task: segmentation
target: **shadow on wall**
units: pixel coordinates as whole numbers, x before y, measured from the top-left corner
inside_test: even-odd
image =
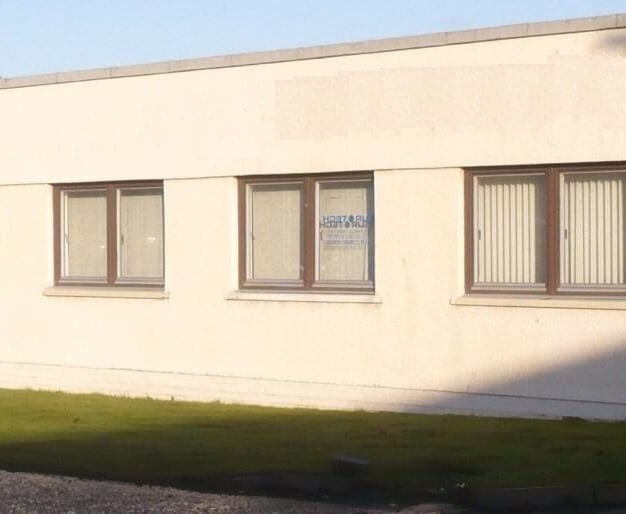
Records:
[[[427,390],[411,393],[407,390],[399,395],[404,411],[417,412],[442,412],[502,416],[563,417],[572,416],[590,419],[626,419],[626,336],[612,345],[613,350],[586,359],[527,373],[520,369],[512,369],[510,378],[504,381],[480,382],[475,388],[462,391]],[[594,341],[588,344],[593,347]]]
[[[290,407],[317,407],[337,409],[423,413],[451,413],[473,415],[521,417],[558,417],[572,416],[589,419],[626,419],[626,322],[623,337],[612,341],[600,336],[588,339],[584,345],[577,341],[576,348],[587,348],[587,356],[577,358],[564,352],[556,366],[553,351],[550,359],[551,365],[541,363],[541,353],[534,355],[535,364],[531,367],[506,355],[507,347],[506,335],[502,335],[500,348],[503,355],[491,355],[482,350],[484,364],[463,370],[463,376],[471,377],[465,383],[460,375],[456,382],[433,387],[432,381],[420,383],[420,369],[430,369],[442,365],[439,357],[431,363],[426,356],[411,364],[415,371],[415,387],[393,387],[393,374],[375,386],[344,383],[325,383],[283,378],[262,378],[263,370],[254,378],[205,374],[87,368],[2,362],[4,383],[13,387],[24,387],[25,376],[32,379],[28,386],[50,390],[59,388],[66,391],[99,392],[124,396],[137,396],[167,399],[209,401]],[[343,363],[346,377],[351,376],[352,358]],[[480,346],[476,344],[476,352],[481,352]]]

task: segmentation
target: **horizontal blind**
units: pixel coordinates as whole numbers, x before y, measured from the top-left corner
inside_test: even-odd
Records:
[[[474,187],[474,284],[483,284],[512,285],[519,284],[545,284],[546,237],[545,220],[545,182],[544,175],[506,175],[502,176],[475,176]]]
[[[562,285],[584,286],[615,286],[624,284],[624,185],[626,173],[573,173],[561,175],[560,240],[561,255],[560,280]]]

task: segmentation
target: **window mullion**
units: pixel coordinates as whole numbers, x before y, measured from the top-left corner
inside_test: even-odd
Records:
[[[315,198],[315,181],[311,178],[305,178],[303,186],[304,190],[303,215],[302,228],[302,250],[303,281],[305,289],[311,289],[315,280],[315,256],[316,248],[315,233],[316,235],[315,225],[316,221],[315,216],[316,199]]]
[[[111,286],[114,285],[117,277],[117,197],[116,199],[117,190],[114,185],[109,184],[107,187],[107,285]]]
[[[555,294],[558,288],[559,272],[559,195],[558,186],[559,176],[557,170],[553,168],[546,169],[547,179],[547,184],[546,199],[547,203],[546,218],[547,254],[547,263],[546,286],[548,294]]]

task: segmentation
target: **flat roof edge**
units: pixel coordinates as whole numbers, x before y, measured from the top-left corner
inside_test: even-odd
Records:
[[[332,44],[317,46],[234,54],[209,57],[167,61],[144,64],[99,68],[11,78],[0,78],[0,89],[6,89],[94,80],[159,74],[253,65],[386,52],[511,39],[626,28],[626,13],[610,15],[541,22],[526,23],[484,28],[401,37]]]

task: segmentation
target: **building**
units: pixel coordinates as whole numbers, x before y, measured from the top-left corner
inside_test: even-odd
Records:
[[[626,419],[626,199],[626,14],[402,38],[0,80],[0,275],[0,386],[292,406],[524,416],[573,416]]]

